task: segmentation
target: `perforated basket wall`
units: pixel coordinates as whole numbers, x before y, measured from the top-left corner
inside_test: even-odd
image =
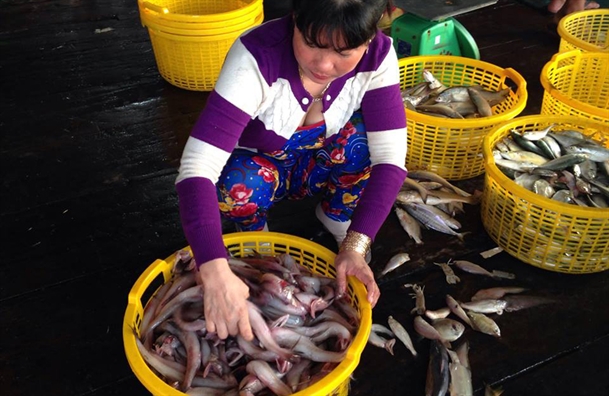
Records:
[[[526,82],[520,74],[511,68],[502,68],[489,63],[469,58],[445,55],[447,56],[416,56],[398,59],[401,89],[414,86],[423,81],[422,72],[426,68],[447,87],[479,85],[489,90],[498,91],[508,87],[512,88],[508,97],[503,102],[493,107],[493,116],[474,119],[450,119],[431,116],[405,108],[408,128],[406,167],[411,170],[427,170],[432,171],[450,180],[468,179],[484,173],[484,164],[482,152],[482,142],[487,133],[495,126],[518,115],[525,108],[528,96],[526,88]]]
[[[609,267],[609,209],[603,208],[586,207],[560,202],[541,196],[518,185],[504,174],[494,163],[492,151],[498,141],[509,135],[509,131],[513,128],[520,132],[544,129],[554,123],[556,130],[569,129],[579,131],[609,147],[609,126],[567,116],[551,116],[537,115],[516,118],[494,129],[484,140],[485,172],[485,183],[481,204],[482,223],[492,239],[509,254],[528,264],[551,271],[574,274],[580,274],[604,271]]]
[[[555,54],[549,62],[543,68],[540,79],[544,90],[543,100],[541,110],[541,114],[570,115],[602,123],[609,124],[609,52],[602,53],[598,52],[583,52],[578,49],[567,52]]]
[[[154,395],[165,396],[185,396],[185,394],[169,386],[150,369],[139,352],[135,341],[136,333],[138,336],[145,305],[148,300],[161,285],[170,279],[171,271],[175,258],[175,254],[163,260],[157,260],[151,264],[137,280],[129,293],[128,303],[123,322],[123,339],[126,355],[131,368],[143,385]],[[224,235],[224,242],[230,254],[236,257],[251,255],[253,251],[266,255],[290,254],[298,263],[302,264],[318,274],[331,277],[337,276],[334,266],[335,254],[324,247],[302,238],[274,232],[249,232]],[[371,305],[367,302],[365,287],[357,279],[350,277],[348,281],[348,293],[352,304],[360,315],[360,326],[342,362],[323,379],[306,389],[294,394],[298,396],[313,395],[317,396],[328,395],[346,396],[348,392],[350,376],[357,366],[371,330]]]
[[[609,9],[586,10],[569,14],[560,19],[557,30],[561,38],[559,48],[559,52],[564,52],[576,49],[584,51],[601,52],[609,52]]]

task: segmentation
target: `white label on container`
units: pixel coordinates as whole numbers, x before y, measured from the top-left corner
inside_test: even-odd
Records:
[[[438,45],[439,44],[441,40],[441,36],[440,35],[436,35],[438,36],[435,36],[434,43],[434,45]]]

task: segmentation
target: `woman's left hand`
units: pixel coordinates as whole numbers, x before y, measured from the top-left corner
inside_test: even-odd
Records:
[[[371,306],[375,306],[380,296],[380,290],[374,278],[374,275],[372,271],[362,255],[354,251],[341,251],[336,257],[335,262],[337,273],[338,294],[343,296],[346,291],[347,281],[347,276],[354,276],[362,282],[367,287],[367,299]]]

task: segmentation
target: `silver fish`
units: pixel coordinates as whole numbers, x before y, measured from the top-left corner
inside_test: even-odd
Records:
[[[532,187],[530,190],[541,196],[548,198],[552,197],[556,192],[556,191],[548,181],[544,179],[539,179],[534,182]]]
[[[472,205],[478,204],[480,200],[481,194],[475,194],[466,197],[449,191],[445,191],[441,189],[437,189],[432,191],[426,191],[427,200],[424,202],[418,191],[412,190],[401,190],[396,197],[396,201],[405,204],[414,202],[417,203],[426,203],[433,206],[436,206],[443,203],[458,202],[466,203]]]
[[[454,86],[446,89],[435,97],[435,101],[439,103],[461,102],[465,102],[470,100],[468,92],[468,86]]]
[[[436,329],[443,339],[451,342],[456,340],[461,337],[466,327],[460,322],[449,318],[440,318],[442,319],[437,319],[432,322],[432,326]]]
[[[395,206],[394,210],[398,218],[400,224],[409,236],[409,237],[413,239],[417,245],[423,244],[420,223],[415,219],[405,210],[399,207]]]
[[[566,169],[566,168],[575,164],[578,164],[588,159],[588,155],[584,153],[573,153],[569,154],[566,154],[558,158],[549,161],[539,167],[543,169],[560,170]]]
[[[437,114],[444,115],[450,118],[459,119],[465,118],[458,112],[451,107],[446,105],[437,103],[437,104],[430,105],[424,104],[416,106],[416,110],[420,110],[425,112]]]
[[[396,342],[395,338],[389,338],[389,339],[382,337],[380,333],[386,334],[391,334],[391,336],[394,336],[390,330],[389,333],[385,332],[386,327],[378,324],[372,324],[372,328],[367,342],[374,346],[385,349],[392,355],[394,355],[393,348]]]
[[[501,315],[507,306],[507,301],[498,299],[483,299],[469,302],[465,302],[461,303],[462,307],[467,310],[479,313],[496,313]]]
[[[451,312],[468,324],[470,327],[475,328],[470,318],[464,310],[460,305],[458,301],[451,296],[447,294],[446,297],[446,302]]]
[[[473,324],[474,329],[485,334],[491,335],[495,337],[499,337],[501,336],[499,327],[495,321],[483,314],[470,311],[466,313],[471,320]]]
[[[488,276],[493,277],[492,273],[480,266],[471,262],[464,260],[456,260],[451,262],[462,270],[469,273]]]
[[[450,381],[450,372],[449,359],[446,347],[441,342],[433,340],[430,344],[429,360],[426,379],[425,396],[445,396],[448,390]]]
[[[479,91],[468,87],[467,91],[472,101],[476,107],[480,115],[484,117],[488,117],[492,116],[492,110],[489,104],[480,93]]]
[[[546,135],[541,139],[537,143],[537,144],[547,157],[550,159],[558,158],[562,155],[562,151],[560,146],[556,140],[551,136]]]
[[[426,188],[418,183],[417,181],[407,177],[404,180],[402,188],[403,189],[409,190],[409,189],[418,191],[422,199],[423,203],[426,203],[427,196],[427,192]]]
[[[509,160],[532,163],[538,165],[543,165],[549,161],[545,156],[532,152],[524,150],[517,151],[512,151],[501,153],[502,157]]]
[[[540,140],[546,136],[552,129],[555,125],[556,124],[552,124],[542,130],[532,131],[525,131],[520,135],[525,139],[531,141],[536,141]]]
[[[492,270],[491,273],[493,277],[497,278],[510,279],[514,279],[516,278],[515,274],[508,272],[497,270]]]
[[[438,80],[437,79],[430,70],[426,69],[424,69],[422,73],[423,79],[429,83],[429,88],[436,91],[438,93],[442,92],[444,90],[448,88]]]
[[[449,367],[451,379],[450,388],[450,396],[473,396],[473,388],[470,369],[462,364],[456,352],[449,350],[447,351],[451,360]]]
[[[448,340],[444,339],[440,333],[430,324],[424,320],[422,316],[416,316],[414,320],[414,328],[416,332],[425,338],[432,340],[436,340],[441,342],[445,346],[450,349],[450,344]]]
[[[398,253],[393,256],[390,259],[384,268],[381,273],[381,275],[384,275],[391,271],[395,270],[397,268],[410,260],[410,257],[408,253]]]
[[[409,177],[419,180],[428,180],[432,181],[437,182],[459,194],[465,196],[470,196],[471,194],[452,184],[445,179],[441,176],[433,172],[424,170],[411,170],[407,173]]]
[[[499,299],[508,294],[515,294],[520,293],[526,290],[525,288],[521,287],[495,287],[493,288],[481,289],[472,296],[470,300],[473,301],[488,299]]]
[[[412,203],[405,206],[408,213],[420,222],[426,227],[443,233],[456,236],[463,241],[465,233],[458,233],[451,227],[451,222],[457,221],[444,212],[434,206],[423,204]]]
[[[451,312],[449,308],[448,307],[444,307],[437,310],[426,310],[425,312],[425,316],[432,320],[440,319],[442,318],[446,318]]]
[[[413,356],[417,357],[417,352],[412,342],[411,338],[405,328],[395,319],[390,315],[388,318],[388,323],[390,328],[398,339],[401,341],[412,354]]]

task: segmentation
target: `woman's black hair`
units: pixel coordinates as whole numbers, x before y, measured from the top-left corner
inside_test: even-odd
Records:
[[[321,48],[332,47],[338,52],[358,47],[372,39],[377,31],[378,23],[384,11],[388,11],[390,7],[388,0],[293,0],[293,16],[295,24],[302,34],[307,44]]]

